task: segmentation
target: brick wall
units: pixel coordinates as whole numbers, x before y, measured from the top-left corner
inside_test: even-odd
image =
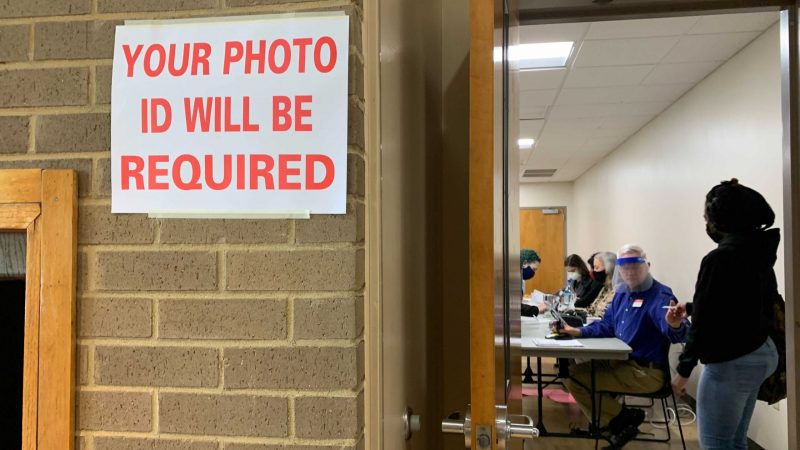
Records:
[[[186,450],[346,449],[363,447],[363,409],[364,161],[362,24],[360,0],[11,0],[0,3],[0,168],[72,168],[79,172],[78,377],[76,440],[81,450]],[[315,216],[310,220],[154,220],[142,215],[110,215],[110,88],[114,26],[127,19],[158,19],[272,13],[343,9],[351,18],[349,105],[348,214],[343,216]]]

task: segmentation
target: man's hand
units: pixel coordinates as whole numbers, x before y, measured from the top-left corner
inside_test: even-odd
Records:
[[[689,379],[684,377],[677,375],[672,381],[672,388],[675,395],[679,397],[685,395],[686,391],[685,387]]]
[[[579,328],[572,327],[566,324],[560,324],[558,320],[551,323],[551,330],[555,332],[559,332],[560,333],[569,335],[573,337],[579,337],[581,333]]]
[[[681,327],[683,321],[687,316],[685,303],[679,303],[674,299],[670,301],[670,306],[665,316],[665,319],[669,325],[671,327],[676,329]]]

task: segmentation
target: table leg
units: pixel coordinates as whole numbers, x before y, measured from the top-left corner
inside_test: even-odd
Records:
[[[599,431],[599,427],[596,425],[599,420],[599,414],[596,410],[596,390],[595,367],[595,363],[593,358],[590,362],[590,381],[591,387],[590,391],[591,395],[591,416],[590,431],[593,435]]]
[[[527,357],[527,367],[523,374],[524,376],[523,380],[522,381],[523,384],[530,384],[534,383],[533,376],[533,370],[532,372],[530,357]]]
[[[537,424],[536,428],[540,431],[540,435],[545,435],[547,431],[543,422],[543,406],[542,369],[542,364],[541,357],[537,357],[537,397],[538,413]]]

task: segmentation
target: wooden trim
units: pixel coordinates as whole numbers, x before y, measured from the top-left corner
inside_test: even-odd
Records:
[[[365,364],[365,449],[383,449],[384,445],[383,366],[382,285],[381,266],[382,251],[381,218],[381,198],[380,105],[380,46],[380,8],[377,0],[366,0],[364,4],[365,37],[364,41],[365,143],[366,158],[365,171],[366,214],[365,233],[365,245],[366,249],[364,314]]]
[[[43,450],[58,449],[70,450],[74,449],[73,432],[74,427],[75,345],[77,225],[77,184],[75,171],[47,170],[42,172],[41,261],[41,299],[40,320],[39,381],[38,448]]]
[[[20,204],[0,204],[0,230],[27,230],[29,226],[40,214],[40,207],[38,203],[24,203]]]
[[[41,199],[41,170],[37,169],[20,169],[18,170],[0,170],[0,203],[38,203]]]
[[[37,446],[38,417],[39,321],[40,284],[41,274],[41,248],[40,244],[41,236],[41,218],[37,219],[27,227],[26,289],[24,358],[23,383],[23,423],[22,450],[35,450]]]
[[[494,0],[470,0],[470,49],[469,63],[470,81],[469,148],[469,246],[470,302],[470,361],[472,448],[477,448],[476,435],[477,424],[495,425],[495,384],[494,267],[494,120],[494,64],[493,57],[494,35]],[[496,449],[496,439],[492,439],[492,449]]]

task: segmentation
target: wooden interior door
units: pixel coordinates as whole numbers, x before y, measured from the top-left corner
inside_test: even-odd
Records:
[[[525,294],[529,295],[534,289],[548,293],[557,292],[565,283],[565,271],[563,263],[566,257],[565,236],[565,208],[525,208],[520,211],[520,247],[535,250],[542,260],[533,279],[525,282]]]
[[[75,330],[77,232],[77,184],[75,171],[69,170],[26,170],[0,170],[0,230],[26,232],[26,255],[25,330],[23,373],[22,450],[70,450],[74,448]]]
[[[518,154],[516,128],[518,117],[514,90],[516,71],[508,57],[508,47],[517,42],[518,8],[514,0],[470,0],[470,17],[469,200],[470,345],[470,360],[471,448],[479,450],[519,448],[521,442],[504,439],[497,418],[504,418],[504,407],[516,408],[519,403],[520,353],[511,343],[518,340],[520,330],[519,323],[520,284],[518,234],[519,191],[517,178]]]

